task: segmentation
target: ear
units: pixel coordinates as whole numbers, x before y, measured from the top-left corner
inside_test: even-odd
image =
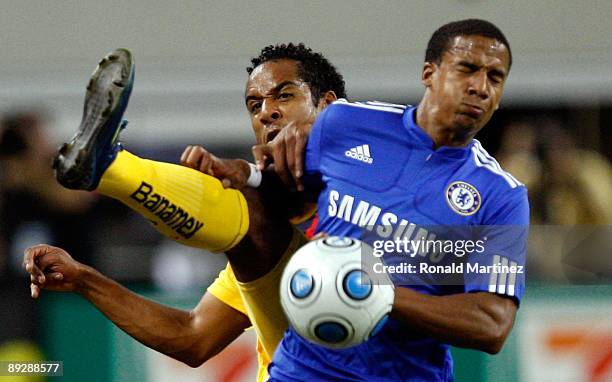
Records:
[[[437,65],[433,63],[427,62],[425,62],[423,66],[421,81],[423,85],[427,88],[431,86],[432,82],[432,78],[437,69]]]
[[[335,93],[335,92],[330,90],[323,94],[324,95],[320,98],[318,106],[321,110],[328,106],[332,103],[338,99],[336,94]]]

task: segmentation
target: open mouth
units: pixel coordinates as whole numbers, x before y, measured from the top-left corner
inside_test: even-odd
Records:
[[[268,143],[271,141],[280,133],[281,129],[279,128],[273,128],[275,129],[271,129],[265,133],[265,142]]]

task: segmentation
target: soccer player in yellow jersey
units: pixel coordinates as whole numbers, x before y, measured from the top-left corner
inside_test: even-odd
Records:
[[[89,84],[81,127],[71,142],[62,148],[54,165],[59,182],[69,188],[93,190],[121,201],[150,220],[161,233],[184,244],[226,253],[231,264],[223,270],[196,307],[190,312],[169,308],[138,296],[91,268],[74,260],[63,250],[43,244],[27,249],[23,263],[31,276],[31,295],[36,298],[42,289],[76,292],[84,296],[120,328],[145,345],[193,366],[199,365],[221,350],[252,324],[258,334],[259,380],[264,380],[266,366],[287,325],[278,302],[254,312],[249,309],[249,300],[260,291],[278,291],[262,283],[278,282],[285,261],[275,266],[271,278],[267,273],[279,261],[278,253],[291,254],[306,239],[288,223],[286,197],[270,180],[259,189],[245,188],[239,191],[222,187],[244,173],[245,161],[216,161],[199,147],[188,147],[183,156],[182,163],[222,178],[223,182],[190,168],[142,159],[123,149],[117,141],[122,126],[122,117],[132,88],[134,72],[131,54],[125,50],[116,50],[101,61]],[[288,135],[298,140],[304,139],[296,128],[310,125],[321,110],[339,97],[345,97],[343,78],[323,56],[302,45],[284,44],[264,48],[258,57],[252,59],[245,94],[245,101],[258,144],[270,142],[286,126],[298,134]],[[253,263],[253,252],[257,252],[257,262]],[[257,171],[251,171],[252,176],[261,176]]]

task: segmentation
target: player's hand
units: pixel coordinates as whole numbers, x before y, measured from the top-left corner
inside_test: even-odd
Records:
[[[253,146],[252,150],[255,162],[259,170],[263,170],[269,163],[274,163],[274,168],[276,172],[285,185],[291,189],[296,189],[302,192],[304,188],[302,182],[303,168],[305,148],[312,125],[313,121],[308,121],[300,124],[296,123],[291,123],[283,128],[270,142]]]
[[[32,298],[37,298],[40,294],[41,289],[45,289],[55,291],[76,291],[83,265],[74,260],[67,252],[62,249],[44,244],[40,244],[32,247],[27,248],[24,252],[24,258],[23,265],[25,269],[30,275],[30,288]]]
[[[181,165],[192,168],[204,173],[215,177],[220,180],[225,188],[230,187],[240,189],[246,186],[251,171],[247,161],[239,159],[224,159],[216,157],[201,146],[187,146],[181,156]]]

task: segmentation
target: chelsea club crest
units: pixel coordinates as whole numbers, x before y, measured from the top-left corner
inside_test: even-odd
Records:
[[[455,212],[461,215],[466,216],[472,215],[478,211],[481,205],[482,200],[478,191],[474,186],[462,181],[458,181],[450,184],[446,191],[446,198],[449,205]]]

